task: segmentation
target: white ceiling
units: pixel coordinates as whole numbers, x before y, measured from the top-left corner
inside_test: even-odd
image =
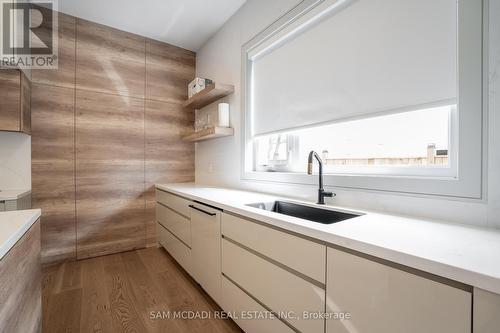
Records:
[[[59,11],[74,16],[154,39],[162,41],[194,51],[198,50],[241,6],[247,0],[59,0]]]

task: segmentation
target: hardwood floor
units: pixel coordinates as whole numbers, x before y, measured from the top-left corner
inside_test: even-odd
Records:
[[[45,268],[43,276],[43,332],[51,333],[62,332],[178,332],[242,332],[235,323],[230,320],[214,319],[214,311],[221,310],[210,298],[172,258],[165,250],[155,247],[72,262],[68,262]],[[166,316],[169,312],[173,318],[175,311],[208,311],[203,313],[210,313],[212,319],[202,319],[158,318],[158,313]],[[152,311],[157,318],[151,319]]]

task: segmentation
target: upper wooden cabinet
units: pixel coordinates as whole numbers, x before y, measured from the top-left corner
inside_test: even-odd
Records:
[[[0,92],[1,96],[0,101],[0,130],[5,131],[22,132],[27,134],[31,134],[31,82],[21,70],[15,69],[2,69],[0,72]]]

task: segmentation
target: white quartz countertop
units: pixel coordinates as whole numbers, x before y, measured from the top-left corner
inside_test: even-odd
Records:
[[[500,294],[500,230],[476,227],[422,219],[349,209],[333,206],[324,206],[324,208],[332,208],[356,212],[365,214],[358,217],[328,225],[308,221],[247,206],[248,203],[267,202],[278,200],[301,202],[296,200],[265,194],[204,186],[192,183],[157,185],[157,188],[194,200],[198,200],[231,212],[251,218],[316,239],[364,253],[483,289]]]
[[[33,209],[31,210],[24,210],[16,211],[0,212],[0,258],[1,260],[17,242],[30,228],[37,220],[41,214],[41,209]]]
[[[16,200],[30,193],[31,192],[30,190],[22,189],[1,189],[0,192],[0,201],[15,200]]]

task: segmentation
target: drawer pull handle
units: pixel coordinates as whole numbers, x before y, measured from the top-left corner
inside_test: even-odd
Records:
[[[217,214],[215,213],[208,212],[193,205],[189,205],[189,207],[190,207],[201,212],[211,216],[215,216]]]

